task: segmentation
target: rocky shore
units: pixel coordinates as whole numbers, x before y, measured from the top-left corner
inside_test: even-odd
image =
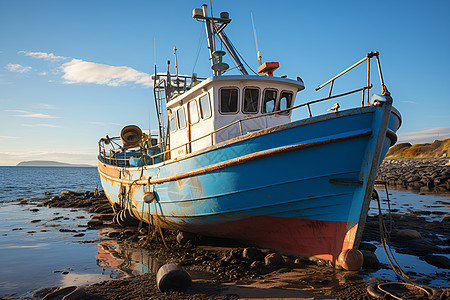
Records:
[[[135,276],[126,266],[121,269],[131,277],[123,279],[115,279],[82,287],[83,299],[235,299],[243,297],[271,298],[276,297],[327,299],[370,299],[367,289],[368,285],[383,282],[379,279],[368,280],[372,273],[380,269],[390,269],[388,265],[381,264],[374,253],[380,241],[379,225],[377,216],[368,217],[360,249],[364,256],[364,266],[360,273],[338,270],[328,262],[316,259],[296,258],[283,255],[267,249],[261,249],[239,244],[234,241],[222,240],[200,237],[186,241],[177,236],[177,232],[163,231],[161,235],[144,224],[122,227],[112,222],[114,215],[109,203],[103,194],[95,196],[92,192],[78,193],[65,191],[61,194],[39,202],[31,203],[22,199],[18,204],[34,204],[41,206],[68,208],[82,208],[91,212],[91,219],[85,224],[88,230],[99,230],[102,234],[102,240],[111,240],[120,245],[121,251],[113,254],[124,257],[137,250],[145,253],[159,262],[152,273],[142,274]],[[391,214],[394,229],[391,234],[392,245],[396,252],[413,255],[428,263],[444,270],[450,268],[450,261],[445,255],[450,253],[450,217],[443,214],[440,221],[428,221],[419,211],[406,214]],[[160,292],[157,287],[155,276],[158,267],[165,263],[176,263],[194,275],[191,287],[183,292]],[[433,274],[425,277],[421,275],[421,283],[426,284],[443,276],[449,276],[449,272]],[[443,166],[438,172],[423,172],[423,174],[440,174],[433,177],[441,185],[440,177],[447,176],[447,167]],[[32,299],[40,299],[56,289],[51,287],[36,291]],[[438,290],[443,299],[449,296],[450,290],[444,286]],[[412,277],[417,276],[419,270],[410,267],[404,272]],[[416,296],[420,296],[420,291],[409,291]],[[62,299],[58,296],[44,299]],[[385,214],[384,219],[389,221],[389,215]],[[438,167],[443,162],[436,162]]]
[[[389,186],[400,188],[408,189],[419,192],[450,193],[450,160],[447,158],[432,158],[430,159],[410,159],[384,160],[378,171],[377,180],[387,182]]]

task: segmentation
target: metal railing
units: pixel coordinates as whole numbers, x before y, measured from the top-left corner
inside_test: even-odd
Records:
[[[244,136],[242,123],[246,121],[261,118],[265,118],[272,115],[281,114],[285,112],[289,112],[302,107],[307,106],[309,117],[312,117],[310,105],[320,102],[349,95],[355,93],[362,92],[362,107],[364,107],[365,96],[367,95],[367,106],[370,106],[369,95],[368,90],[374,86],[370,83],[370,58],[376,57],[383,95],[390,95],[383,81],[380,64],[378,56],[379,52],[370,52],[362,59],[353,65],[318,87],[316,91],[330,83],[331,83],[329,93],[327,97],[314,100],[281,110],[279,110],[261,115],[248,117],[233,122],[200,137],[183,144],[150,156],[146,154],[151,148],[159,146],[153,146],[140,152],[141,156],[145,156],[150,158],[153,165],[157,159],[159,163],[170,159],[172,151],[183,148],[185,148],[185,154],[190,153],[192,148],[192,143],[196,142],[209,137],[211,138],[211,146],[214,146],[214,135],[219,132],[224,130],[229,127],[238,124],[240,136]],[[367,86],[347,92],[335,95],[332,95],[332,90],[335,80],[362,63],[367,60],[368,61]],[[107,139],[102,138],[99,142],[99,154],[104,160],[115,161],[117,166],[121,165],[125,166],[129,163],[125,162],[131,157],[133,157],[132,152],[128,152],[131,156],[126,159],[126,149],[121,148],[115,149],[110,149],[110,156],[106,156],[105,141],[109,140],[111,145],[115,144],[120,147],[118,143],[113,143],[113,140],[121,138],[117,137],[111,138],[107,137]],[[124,158],[116,158],[118,153],[124,151]]]

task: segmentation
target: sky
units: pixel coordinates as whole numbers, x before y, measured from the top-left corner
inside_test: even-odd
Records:
[[[171,60],[171,72],[175,73],[173,47],[177,47],[178,67],[181,74],[197,73],[201,77],[212,76],[203,24],[192,18],[192,10],[211,1],[112,1],[84,0],[70,1],[0,0],[0,165],[15,165],[21,161],[34,160],[49,160],[96,165],[97,141],[104,136],[118,136],[125,125],[134,124],[153,132],[157,129],[151,77],[156,62],[159,73],[167,69],[167,60]],[[295,104],[324,97],[328,94],[328,87],[316,92],[315,88],[362,58],[370,51],[379,51],[384,81],[394,100],[394,106],[402,113],[403,123],[398,133],[400,142],[422,143],[450,137],[450,103],[448,93],[450,74],[450,0],[421,1],[407,0],[385,1],[256,1],[212,0],[213,12],[218,16],[221,11],[228,11],[233,22],[226,28],[226,33],[245,60],[254,71],[257,67],[256,47],[251,15],[253,15],[258,47],[262,53],[263,61],[278,61],[280,65],[274,76],[302,77],[307,89],[299,93]],[[332,94],[363,87],[366,81],[365,63],[336,81]],[[343,110],[361,102],[359,95],[312,106],[313,115],[323,113],[337,101]],[[381,93],[376,67],[372,64],[371,73],[374,85],[370,93]],[[294,119],[306,118],[306,111],[293,114]],[[227,54],[224,59],[231,67],[235,66]],[[238,74],[236,68],[228,74]]]

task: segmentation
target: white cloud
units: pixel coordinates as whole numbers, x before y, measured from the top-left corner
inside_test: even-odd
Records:
[[[123,66],[124,67],[119,67],[85,61],[78,59],[72,59],[71,61],[63,64],[61,68],[64,73],[63,77],[66,81],[64,82],[69,84],[80,83],[92,83],[113,86],[119,86],[128,83],[135,83],[140,84],[146,87],[150,87],[154,84],[150,74],[140,72],[132,68]]]
[[[403,133],[398,133],[399,142],[409,142],[413,144],[422,143],[432,142],[435,140],[442,140],[450,137],[450,127],[433,127],[435,128],[430,128],[418,131]]]
[[[31,127],[45,127],[58,128],[62,128],[62,126],[49,124],[22,124],[22,126]]]
[[[5,68],[10,71],[13,72],[24,73],[29,71],[33,68],[31,67],[26,67],[19,64],[13,64],[9,63]]]
[[[61,118],[59,117],[53,116],[39,113],[35,113],[26,111],[18,110],[6,110],[4,111],[11,112],[15,112],[20,113],[19,115],[15,115],[15,116],[20,117],[41,118]]]
[[[45,72],[40,72],[39,75],[44,76],[45,76],[49,73]]]
[[[8,136],[0,136],[0,139],[15,139],[18,137]]]
[[[35,105],[37,107],[47,109],[56,109],[56,106],[54,105],[43,103],[39,103]]]
[[[39,52],[21,51],[17,52],[20,53],[22,53],[27,56],[32,56],[30,57],[36,58],[48,60],[53,61],[58,61],[63,60],[68,58],[66,57],[60,56],[56,56],[52,53]]]

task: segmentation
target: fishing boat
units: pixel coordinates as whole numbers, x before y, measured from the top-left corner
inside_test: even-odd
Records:
[[[176,62],[176,72],[171,74],[168,65],[166,73],[158,73],[155,65],[154,84],[154,97],[159,128],[157,136],[143,133],[139,127],[132,125],[124,127],[119,136],[102,138],[99,142],[98,169],[104,191],[116,212],[118,223],[132,217],[160,228],[209,236],[237,239],[246,243],[276,250],[290,255],[315,257],[336,263],[339,255],[348,249],[358,248],[368,211],[377,170],[390,146],[396,143],[396,133],[401,123],[401,114],[392,106],[393,100],[383,81],[378,51],[369,53],[359,61],[317,88],[329,87],[328,97],[295,104],[297,94],[306,88],[301,78],[290,79],[285,76],[278,77],[274,73],[279,66],[278,62],[259,63],[258,74],[250,75],[225,31],[231,20],[227,12],[220,13],[220,17],[209,16],[207,6],[193,10],[193,18],[203,22],[205,27],[213,76],[206,78],[179,74]],[[334,81],[354,68],[367,63],[367,85],[341,94],[333,94]],[[313,115],[311,107],[320,103],[362,93],[361,105],[341,111],[338,103],[321,114]],[[376,63],[380,81],[381,94],[368,97],[371,87],[370,64]],[[228,76],[229,66],[222,58],[227,53],[234,61],[241,74]],[[305,119],[292,120],[293,111],[302,110],[308,114]],[[215,48],[218,40],[226,51]]]

